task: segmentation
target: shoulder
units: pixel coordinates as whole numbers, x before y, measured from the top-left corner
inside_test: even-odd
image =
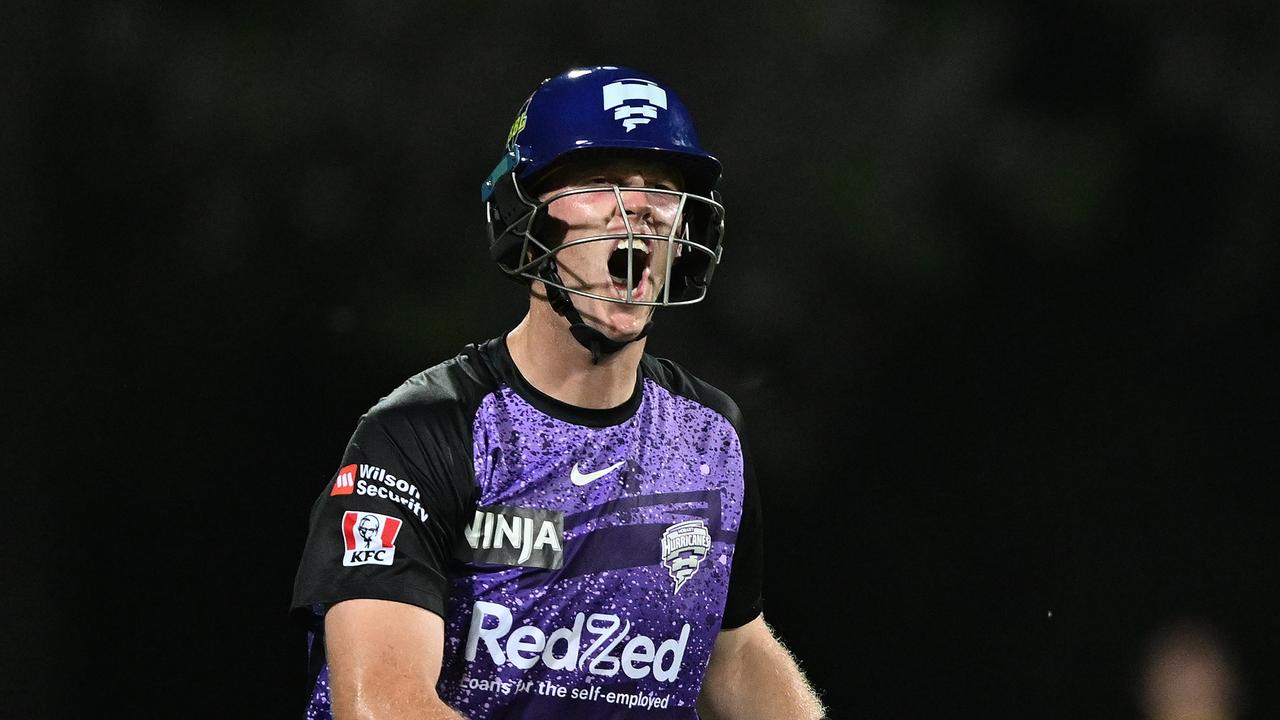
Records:
[[[485,397],[499,385],[490,357],[492,341],[467,345],[458,355],[412,376],[368,410],[361,420],[361,424],[376,424],[388,429],[408,425],[417,427],[460,420],[468,422]]]
[[[641,360],[642,370],[647,377],[676,396],[685,398],[708,408],[723,416],[736,428],[741,428],[742,421],[741,412],[735,401],[726,393],[709,383],[699,378],[680,365],[669,359],[656,357],[646,354]]]

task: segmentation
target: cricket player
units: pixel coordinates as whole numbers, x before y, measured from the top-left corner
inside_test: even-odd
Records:
[[[701,147],[685,105],[668,86],[641,72],[617,67],[577,68],[543,82],[518,111],[500,162],[482,185],[492,257],[505,273],[529,286],[529,311],[516,328],[411,378],[362,417],[332,480],[316,501],[294,591],[293,612],[310,629],[313,678],[308,718],[820,718],[823,709],[792,658],[762,618],[761,508],[737,406],[724,394],[674,363],[643,352],[656,308],[701,301],[721,257],[725,213],[717,192],[721,163]]]

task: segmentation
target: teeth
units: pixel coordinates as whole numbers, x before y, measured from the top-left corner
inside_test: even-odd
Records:
[[[618,249],[642,252],[648,255],[648,249],[643,241],[633,238],[621,240]]]

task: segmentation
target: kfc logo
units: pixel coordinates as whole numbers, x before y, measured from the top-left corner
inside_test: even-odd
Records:
[[[343,566],[352,566],[372,564],[383,565],[391,565],[394,558],[394,541],[403,522],[398,518],[374,513],[347,511],[343,515],[342,528],[345,548],[343,558]]]
[[[339,470],[330,496],[347,495],[352,493],[355,487],[355,478],[357,470],[357,465],[353,464],[344,467]]]

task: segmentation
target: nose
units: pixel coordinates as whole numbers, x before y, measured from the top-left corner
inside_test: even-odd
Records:
[[[633,191],[622,191],[624,208],[629,220],[633,223],[639,222],[644,223],[650,223],[654,210],[648,193]]]
[[[649,193],[637,188],[629,188],[621,185],[618,189],[620,197],[620,206],[625,215],[625,223],[630,225],[633,231],[652,232],[655,224],[655,208]],[[620,213],[615,220],[618,226],[624,225],[623,219]]]

